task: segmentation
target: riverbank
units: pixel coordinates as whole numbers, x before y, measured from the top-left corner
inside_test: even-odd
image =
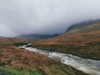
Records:
[[[100,75],[100,70],[99,65],[100,67],[100,61],[96,60],[86,59],[76,56],[69,54],[67,54],[55,52],[44,51],[42,50],[30,47],[27,46],[29,45],[23,45],[25,46],[20,46],[20,48],[23,48],[29,51],[31,51],[41,54],[46,55],[51,58],[56,60],[60,60],[61,62],[62,63],[73,67],[77,69],[78,70],[80,70],[86,73],[88,73],[92,75]]]
[[[40,49],[45,50],[57,52],[69,54],[71,54],[84,58],[89,59],[100,60],[100,42],[94,42],[92,43],[87,43],[83,45],[40,45],[32,44],[31,47]]]
[[[0,73],[7,75],[90,75],[86,73],[84,73],[81,71],[75,69],[69,66],[62,64],[61,63],[50,58],[45,55],[39,54],[35,52],[28,51],[24,49],[21,49],[12,45],[11,46],[3,45],[1,46],[0,47]]]

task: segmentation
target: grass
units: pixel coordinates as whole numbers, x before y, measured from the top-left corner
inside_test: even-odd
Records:
[[[9,66],[0,66],[0,74],[3,75],[88,75],[90,74],[86,74],[80,71],[76,70],[73,69],[72,71],[72,68],[69,67],[67,69],[66,66],[56,66],[52,67],[51,72],[45,73],[43,70],[38,68],[35,70],[34,71],[23,68],[16,68]]]
[[[36,54],[31,52],[25,51],[21,49],[14,47],[8,47],[10,46],[1,48],[0,53],[1,57],[0,58],[0,74],[3,75],[78,75],[80,74],[77,74],[78,72],[83,74],[80,75],[88,75],[89,74],[86,74],[80,71],[78,71],[70,67],[63,65],[58,62],[52,60],[44,56]],[[70,74],[69,73],[70,70],[74,72],[70,72]],[[26,61],[27,63],[24,62]],[[64,71],[67,70],[69,71]]]
[[[17,68],[17,69],[7,66],[8,67],[2,66],[0,66],[0,73],[3,73],[5,75],[33,75],[33,72],[31,71],[29,71],[26,69]]]
[[[81,73],[81,75],[87,75],[89,74],[87,74],[82,72],[72,68],[72,67],[65,65],[64,65],[59,62],[49,58],[46,56],[35,53],[29,51],[23,50],[25,49],[20,49],[14,46],[4,46],[0,49],[0,53],[2,56],[0,58],[0,74],[7,75],[80,75],[80,74],[77,73]]]
[[[5,67],[6,66],[2,66],[1,68],[0,66],[0,73],[4,74],[5,75],[45,75],[42,70],[38,69],[33,71],[21,68],[13,68],[9,66]]]
[[[16,46],[20,46],[28,44],[29,43],[20,42],[16,42],[18,43],[12,43]]]
[[[88,58],[93,59],[100,60],[100,42],[93,42],[91,43],[85,43],[87,44],[80,46],[82,45],[34,45],[31,47],[38,48],[44,50],[54,51],[64,53],[76,55],[84,58]]]

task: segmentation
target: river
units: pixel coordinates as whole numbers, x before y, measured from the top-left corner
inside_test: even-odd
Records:
[[[73,67],[73,68],[77,68],[75,69],[80,70],[86,73],[93,75],[100,75],[100,61],[98,60],[87,59],[72,55],[73,54],[67,54],[56,52],[50,52],[45,50],[41,50],[36,48],[28,47],[26,47],[31,44],[28,44],[29,45],[24,45],[19,47],[20,48],[24,48],[26,50],[38,53],[44,55],[46,55],[51,58],[54,59],[58,60],[62,63]]]

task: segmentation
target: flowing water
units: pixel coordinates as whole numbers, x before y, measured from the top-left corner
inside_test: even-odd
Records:
[[[89,59],[85,59],[80,57],[69,54],[67,54],[56,52],[51,52],[44,50],[46,51],[38,49],[30,47],[26,47],[29,45],[23,45],[25,46],[21,46],[18,48],[23,48],[29,51],[31,51],[41,54],[46,55],[51,58],[54,59],[61,61],[61,63],[71,66],[77,69],[78,70],[80,70],[86,73],[88,73],[92,75],[100,75],[100,61],[96,60]]]

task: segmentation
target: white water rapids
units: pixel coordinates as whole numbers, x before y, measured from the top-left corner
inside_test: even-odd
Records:
[[[28,46],[26,45],[18,47],[20,48],[24,48],[26,50],[35,52],[41,54],[46,55],[51,58],[54,59],[62,61],[61,62],[61,63],[72,66],[73,67],[77,69],[78,70],[80,70],[86,73],[93,75],[100,75],[100,61],[96,60],[89,59],[85,59],[80,57],[69,54],[60,53],[56,52],[51,52],[44,50],[46,51],[38,49],[30,47],[26,47]]]

